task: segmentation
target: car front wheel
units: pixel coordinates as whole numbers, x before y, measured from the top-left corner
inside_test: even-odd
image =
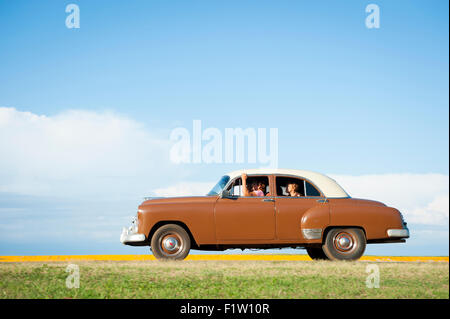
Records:
[[[363,254],[365,250],[366,244],[366,238],[364,233],[362,229],[356,228],[334,228],[329,231],[326,236],[325,242],[322,247],[325,254],[329,259],[334,260],[356,260],[360,258]]]
[[[151,248],[154,255],[157,259],[174,260],[184,260],[189,253],[191,244],[190,238],[188,234],[185,229],[178,225],[174,224],[166,224],[157,229],[153,235],[151,241]]]

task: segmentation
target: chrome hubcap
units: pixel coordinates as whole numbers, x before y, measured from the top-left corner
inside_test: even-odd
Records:
[[[179,243],[177,239],[174,237],[168,237],[164,239],[163,243],[163,247],[168,251],[173,252],[171,251],[176,251],[179,247]]]
[[[348,238],[344,237],[343,237],[339,239],[339,246],[343,248],[347,248],[349,247],[351,242],[350,241]]]
[[[351,235],[347,233],[339,233],[335,238],[334,243],[335,241],[335,246],[339,251],[343,252],[347,252],[353,248],[354,244],[354,243],[353,239]]]

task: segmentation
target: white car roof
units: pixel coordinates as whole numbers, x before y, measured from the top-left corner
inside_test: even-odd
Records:
[[[327,198],[346,198],[350,197],[346,191],[333,179],[323,174],[311,171],[306,170],[284,169],[246,169],[229,172],[227,175],[232,179],[241,175],[245,173],[249,175],[270,175],[275,174],[286,175],[290,175],[308,180],[318,187]]]

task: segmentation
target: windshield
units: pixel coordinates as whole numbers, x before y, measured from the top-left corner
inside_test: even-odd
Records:
[[[219,195],[222,191],[230,179],[231,178],[227,175],[224,175],[219,181],[211,190],[207,195],[208,196],[212,196]]]

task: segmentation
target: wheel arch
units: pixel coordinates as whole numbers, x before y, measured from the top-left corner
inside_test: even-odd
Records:
[[[155,224],[154,224],[149,233],[148,238],[150,242],[152,238],[157,229],[164,225],[170,224],[174,224],[178,225],[184,229],[188,234],[190,238],[191,244],[191,248],[193,249],[197,249],[198,247],[197,243],[188,226],[184,223],[180,221],[176,220],[163,220],[165,221],[160,221]]]
[[[328,225],[324,230],[322,236],[322,244],[324,244],[328,233],[331,229],[340,228],[354,228],[361,229],[363,232],[367,243],[367,236],[366,231],[363,226],[349,225]]]

